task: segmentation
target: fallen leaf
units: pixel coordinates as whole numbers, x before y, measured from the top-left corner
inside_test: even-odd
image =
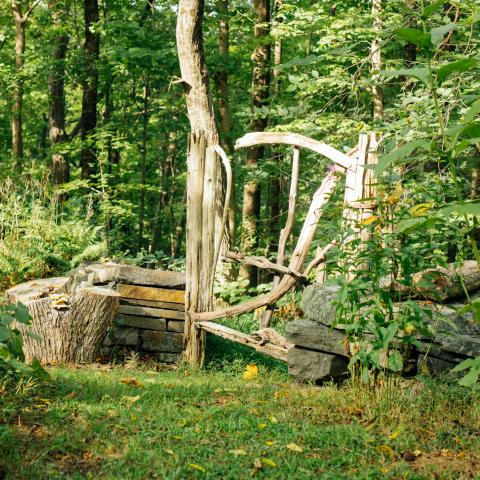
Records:
[[[138,387],[142,387],[143,385],[141,382],[136,379],[132,378],[121,378],[120,381],[121,383],[126,385]]]
[[[255,459],[254,462],[254,468],[257,469],[262,469],[263,467],[263,465],[260,459]]]
[[[177,435],[174,435],[172,438],[175,440],[179,441],[182,440],[182,437]]]
[[[138,396],[122,396],[122,398],[126,400],[128,402],[132,404],[136,402],[141,398],[140,395],[136,395]]]
[[[169,449],[165,449],[165,452],[170,455],[173,456],[175,456],[175,454],[173,450]]]
[[[111,409],[109,410],[108,411],[108,416],[111,417],[111,418],[116,416],[117,414],[115,410]]]
[[[247,452],[245,450],[241,449],[233,449],[235,450],[230,450],[229,453],[233,454],[235,456],[240,456],[247,455]]]
[[[381,453],[389,456],[392,457],[396,454],[395,453],[391,447],[387,445],[381,445],[377,447],[377,451]]]
[[[268,458],[262,458],[261,460],[262,464],[266,465],[272,468],[275,468],[277,465],[274,461]]]
[[[271,423],[276,424],[278,423],[278,419],[274,416],[272,414],[269,419]]]
[[[243,374],[243,378],[246,380],[251,380],[255,378],[258,374],[258,368],[256,365],[252,364],[251,365],[247,365]]]
[[[254,414],[252,415],[260,416],[260,412],[258,408],[254,407],[255,408],[250,409],[250,413]]]
[[[265,442],[265,445],[270,447],[271,446],[275,445],[274,444],[274,442],[269,440]]]
[[[400,435],[401,431],[400,429],[396,430],[395,432],[390,435],[389,439],[392,440],[396,439],[399,435]]]
[[[206,469],[200,465],[194,463],[190,463],[189,466],[191,468],[203,472],[201,473],[206,473]]]
[[[265,423],[259,423],[257,426],[258,429],[265,429],[267,426],[267,424]]]
[[[414,454],[416,458],[417,457],[421,456],[423,452],[421,450],[417,449],[413,451],[413,456]]]
[[[379,218],[379,216],[373,215],[372,216],[365,218],[359,222],[359,225],[366,226],[370,225],[377,221]]]
[[[286,447],[290,450],[295,452],[302,453],[303,451],[303,449],[301,447],[294,443],[288,443]]]

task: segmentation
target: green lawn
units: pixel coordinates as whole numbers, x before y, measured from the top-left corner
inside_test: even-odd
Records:
[[[271,362],[263,364],[259,357],[252,357],[259,367],[259,375],[251,380],[244,380],[245,359],[240,357],[229,361],[214,361],[206,371],[192,372],[188,369],[162,370],[152,364],[130,368],[101,365],[89,367],[49,369],[52,381],[45,385],[3,388],[0,400],[0,478],[15,479],[81,478],[110,479],[179,479],[200,478],[233,479],[251,478],[294,479],[321,478],[329,479],[374,478],[473,478],[480,469],[480,393],[428,381],[405,381],[395,389],[378,396],[348,386],[299,386],[291,381],[284,370]]]

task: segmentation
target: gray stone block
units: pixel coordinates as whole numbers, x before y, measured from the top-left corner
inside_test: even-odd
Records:
[[[158,318],[137,316],[132,315],[118,314],[116,318],[116,326],[133,327],[143,329],[166,331],[166,320],[162,318]]]
[[[146,330],[140,330],[140,337],[141,341],[140,348],[141,350],[155,352],[180,353],[183,348],[183,333],[165,332]]]
[[[168,363],[177,363],[181,358],[181,354],[171,353],[167,353],[164,352],[156,354],[156,357],[159,362]]]
[[[303,293],[300,306],[304,313],[305,318],[327,325],[332,325],[335,320],[335,313],[336,307],[334,303],[338,296],[340,286],[335,284],[317,284],[307,286]]]
[[[317,351],[302,349],[293,346],[288,352],[288,367],[289,374],[295,376],[297,380],[304,381],[319,381],[328,379],[341,377],[348,372],[348,365],[349,361],[346,357],[334,355]]]
[[[286,339],[289,343],[315,350],[319,350],[344,356],[348,355],[344,346],[345,334],[343,331],[337,330],[330,327],[309,319],[302,319],[287,323],[286,332]]]
[[[136,347],[138,340],[138,329],[134,328],[112,327],[108,332],[105,339],[104,346],[114,346],[118,345],[125,346],[129,346]]]

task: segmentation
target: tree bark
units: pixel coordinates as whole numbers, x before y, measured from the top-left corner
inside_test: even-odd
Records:
[[[412,67],[416,61],[417,53],[417,47],[415,44],[407,42],[405,45],[403,53],[403,59],[407,67]],[[416,0],[405,0],[405,4],[407,8],[413,12],[416,8]],[[415,27],[416,23],[414,18],[412,14],[410,22],[408,22],[410,26]]]
[[[184,355],[191,367],[203,367],[205,358],[205,332],[197,328],[192,314],[211,310],[213,303],[213,289],[215,248],[219,248],[221,239],[215,237],[215,227],[218,187],[218,172],[216,155],[211,147],[219,142],[209,88],[208,75],[204,57],[202,26],[204,9],[204,0],[179,0],[176,35],[179,60],[191,130],[188,147],[187,208],[186,275],[186,316],[184,338]]]
[[[65,75],[65,62],[69,40],[69,36],[65,33],[62,27],[62,23],[69,12],[68,3],[63,4],[57,0],[49,0],[49,9],[55,34],[52,41],[52,51],[53,65],[49,74],[48,82],[49,94],[49,117],[50,139],[52,152],[51,175],[54,184],[60,184],[69,181],[69,167],[68,160],[64,154],[58,151],[58,146],[69,139],[65,129],[65,119],[66,115],[64,79]]]
[[[253,109],[250,127],[251,131],[264,131],[267,126],[267,119],[255,111],[265,105],[269,97],[270,73],[270,43],[268,38],[270,31],[270,0],[253,0],[255,18],[254,33],[254,39],[256,43],[252,56],[253,64],[252,89],[252,105]],[[250,180],[244,183],[242,217],[242,252],[251,253],[258,245],[258,236],[257,225],[260,214],[260,186],[256,180]],[[254,170],[258,163],[264,156],[265,146],[254,146],[247,152],[247,166],[250,171]],[[257,282],[257,268],[244,266],[241,270],[241,275],[247,279],[250,286],[255,286]]]
[[[372,41],[371,48],[371,66],[373,73],[372,78],[373,116],[373,121],[381,121],[383,118],[384,105],[383,104],[383,89],[379,83],[379,73],[382,67],[381,48],[381,40],[380,36],[382,28],[382,15],[383,11],[382,0],[372,0],[372,10],[371,10],[373,25],[373,29],[375,33],[375,37]]]
[[[40,339],[25,335],[23,348],[26,360],[30,361],[36,358],[43,364],[74,363],[90,363],[96,361],[96,356],[106,334],[107,329],[112,323],[118,307],[120,294],[109,289],[98,287],[91,287],[74,291],[72,295],[60,294],[52,294],[46,297],[28,301],[26,305],[32,318],[31,325],[27,326],[17,322],[16,327],[23,333],[30,332],[38,335]],[[11,289],[12,298],[15,289]]]
[[[232,136],[233,124],[229,101],[228,73],[229,51],[229,0],[217,0],[217,7],[219,16],[218,27],[218,48],[220,60],[218,69],[214,76],[218,99],[218,104],[220,117],[221,137],[221,145],[227,155],[231,155],[233,151],[233,143]],[[231,246],[236,245],[236,215],[235,192],[235,172],[232,165],[233,180],[232,185],[233,189],[229,207],[228,224],[228,237]]]
[[[140,157],[140,197],[139,220],[139,235],[138,242],[140,251],[143,247],[144,227],[145,201],[146,171],[147,146],[148,136],[148,122],[149,118],[148,111],[150,91],[149,80],[148,75],[147,75],[144,82],[143,100],[142,123],[142,139]]]
[[[85,34],[84,53],[85,57],[84,61],[85,77],[83,81],[82,109],[81,122],[81,132],[82,148],[80,154],[81,177],[84,179],[90,179],[96,170],[96,149],[95,142],[92,136],[96,128],[97,124],[98,82],[98,75],[97,62],[99,57],[100,45],[100,37],[98,31],[94,29],[95,25],[99,20],[98,0],[84,0],[84,28]]]

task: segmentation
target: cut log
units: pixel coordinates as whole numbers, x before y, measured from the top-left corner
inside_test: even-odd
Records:
[[[158,301],[184,304],[185,300],[185,291],[139,286],[133,285],[120,284],[117,289],[121,297],[137,299]]]
[[[41,338],[33,338],[25,335],[23,349],[27,362],[36,358],[43,364],[74,363],[87,363],[94,362],[98,351],[106,334],[107,328],[112,324],[119,301],[120,294],[109,289],[98,287],[92,287],[77,290],[71,296],[56,294],[25,302],[32,318],[31,325],[27,326],[17,322],[16,326],[22,333],[31,332]],[[7,293],[9,299],[15,298],[13,294]]]
[[[258,352],[277,359],[279,360],[286,361],[288,349],[280,346],[268,343],[262,344],[262,342],[250,335],[238,331],[214,322],[204,321],[195,323],[197,327],[205,331],[221,337],[253,348]]]
[[[123,314],[140,316],[149,317],[164,318],[181,320],[185,320],[185,313],[173,310],[159,309],[155,308],[138,306],[120,305],[118,312]]]
[[[69,280],[69,277],[56,277],[54,278],[40,279],[27,282],[13,287],[6,291],[6,295],[7,301],[11,304],[24,303],[47,296],[52,293],[54,293],[62,289]]]

